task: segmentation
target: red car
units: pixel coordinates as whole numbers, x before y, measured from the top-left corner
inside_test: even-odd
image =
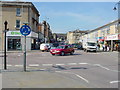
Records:
[[[52,55],[58,54],[62,56],[63,56],[68,53],[70,53],[72,55],[74,52],[73,46],[71,45],[61,45],[55,48],[56,49],[51,49],[50,52]]]

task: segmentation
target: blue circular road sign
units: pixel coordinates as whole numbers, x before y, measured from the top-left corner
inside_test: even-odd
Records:
[[[31,28],[27,25],[23,25],[20,29],[21,34],[25,36],[29,35],[31,32]]]

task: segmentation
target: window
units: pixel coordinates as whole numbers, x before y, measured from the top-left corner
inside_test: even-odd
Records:
[[[21,14],[21,9],[20,8],[16,8],[16,16],[20,16]]]
[[[16,28],[20,28],[20,20],[16,20]]]
[[[118,27],[116,23],[115,28],[115,33],[118,33]]]
[[[111,34],[110,33],[110,29],[108,27],[107,31],[107,35]]]

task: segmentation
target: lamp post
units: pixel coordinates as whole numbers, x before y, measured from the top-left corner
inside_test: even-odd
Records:
[[[117,29],[117,33],[120,33],[120,1],[117,3],[116,3],[113,9],[114,10],[116,11],[117,9],[118,13],[118,18]],[[111,52],[113,49],[113,41],[111,39],[111,46],[112,44],[111,48]],[[116,6],[117,4],[117,8]]]
[[[4,23],[5,27],[4,34],[4,69],[6,70],[7,69],[6,60],[6,32],[8,31],[7,27],[8,23],[6,20]]]

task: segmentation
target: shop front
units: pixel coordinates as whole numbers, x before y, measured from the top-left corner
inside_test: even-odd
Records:
[[[22,50],[20,51],[24,50],[24,37],[25,36],[21,35],[20,31],[8,31],[6,37],[6,42],[7,46],[6,44],[7,51],[11,51],[12,50],[16,51],[17,50],[19,51]],[[29,51],[32,49],[35,49],[33,48],[32,48],[32,44],[35,45],[36,43],[37,42],[32,43],[32,40],[36,40],[38,36],[38,34],[34,32],[30,32],[32,33],[26,37],[26,43],[27,41],[26,46],[26,50]]]
[[[100,47],[100,50],[103,50],[104,38],[105,37],[97,37],[96,40],[97,38],[97,42]]]
[[[116,47],[117,44],[120,44],[120,34],[115,34],[113,35],[109,35],[105,37],[105,39],[106,43],[110,46],[112,51],[115,50],[117,50]]]

